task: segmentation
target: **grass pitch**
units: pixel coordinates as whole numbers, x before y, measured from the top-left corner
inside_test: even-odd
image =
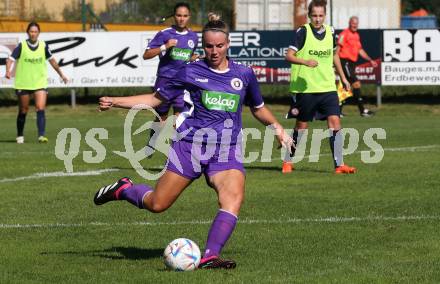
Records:
[[[216,195],[206,185],[203,178],[195,181],[169,210],[161,214],[153,214],[136,208],[125,202],[113,202],[100,207],[94,206],[92,199],[96,189],[123,176],[130,176],[138,183],[144,182],[127,160],[111,152],[123,150],[123,127],[126,111],[120,110],[97,114],[93,106],[81,106],[74,110],[64,106],[51,106],[47,111],[48,144],[37,144],[34,114],[29,113],[25,133],[26,144],[15,145],[15,108],[2,108],[0,114],[0,193],[0,283],[94,282],[194,283],[440,283],[440,206],[440,177],[439,173],[440,147],[440,106],[390,105],[382,108],[374,118],[359,118],[353,106],[345,109],[349,115],[342,120],[343,126],[357,129],[361,135],[369,128],[382,128],[386,130],[386,140],[376,140],[385,150],[384,159],[378,164],[363,164],[359,151],[370,149],[361,141],[358,151],[345,157],[346,163],[358,167],[358,174],[334,176],[328,143],[324,140],[321,148],[322,156],[317,164],[306,159],[296,165],[296,170],[290,175],[281,175],[279,152],[274,149],[271,163],[255,162],[247,166],[246,197],[237,228],[223,252],[224,257],[235,259],[239,265],[232,271],[200,271],[180,273],[166,271],[160,256],[168,242],[177,237],[186,237],[195,241],[203,249],[210,223],[217,210]],[[55,157],[55,143],[58,132],[67,127],[78,129],[81,134],[80,153],[73,161],[74,172],[85,176],[59,176],[65,171],[63,162]],[[94,151],[85,143],[85,135],[90,128],[107,128],[109,139],[100,141],[107,148],[104,162],[91,164],[83,162],[83,151]],[[159,154],[152,159],[142,161],[143,166],[157,172],[166,159]],[[293,122],[282,119],[286,106],[270,106],[286,127],[292,127]],[[245,111],[244,126],[264,129]],[[135,149],[141,149],[145,139],[146,133],[133,136]],[[253,152],[261,149],[261,141],[251,141],[247,148]],[[139,115],[135,122],[140,125],[152,116]],[[325,124],[316,121],[311,127],[324,128]],[[93,172],[101,169],[114,169],[109,172]]]

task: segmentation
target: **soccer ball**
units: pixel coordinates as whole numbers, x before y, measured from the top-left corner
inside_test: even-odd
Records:
[[[165,265],[170,269],[176,271],[191,271],[197,268],[200,262],[201,257],[200,250],[197,244],[189,239],[183,238],[178,238],[169,243],[167,247],[165,248],[163,257]]]

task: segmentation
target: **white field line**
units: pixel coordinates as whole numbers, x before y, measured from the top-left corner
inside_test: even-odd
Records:
[[[102,170],[98,170],[81,172],[68,173],[60,172],[38,173],[28,176],[13,178],[0,179],[0,183],[18,181],[30,179],[39,179],[49,177],[54,177],[77,176],[93,176],[100,175],[103,173],[109,172],[118,171],[118,169],[106,169]],[[440,145],[427,145],[425,146],[399,147],[397,148],[385,148],[381,149],[371,150],[369,151],[381,152],[385,151],[390,152],[408,152],[425,151],[436,148],[440,148]],[[331,156],[331,153],[324,153],[317,155],[305,155],[304,158],[314,157],[316,156],[320,157],[323,156]],[[162,170],[162,166],[156,166],[152,167],[148,167],[149,169],[156,170]],[[354,154],[363,152],[359,150],[354,153]]]
[[[353,153],[355,154],[360,153],[363,151],[370,152],[378,152],[389,151],[391,152],[396,151],[413,152],[421,150],[429,150],[437,148],[440,148],[440,144],[432,144],[434,145],[414,146],[405,147],[389,148],[371,149],[359,150]],[[53,151],[0,151],[0,156],[9,154],[10,155],[31,154],[55,154],[55,152]],[[322,155],[326,155],[330,153],[323,153],[325,154],[320,154]],[[113,152],[113,150],[109,151],[107,152]]]
[[[356,151],[350,155],[359,154],[363,152],[371,152],[369,153],[376,152],[416,152],[420,151],[420,152],[424,151],[428,151],[432,149],[439,148],[440,148],[440,145],[428,145],[424,146],[415,146],[407,147],[387,148],[376,149],[364,150],[358,150]],[[333,154],[329,153],[319,153],[321,154],[311,155],[304,155],[303,158],[304,159],[315,157],[331,156]],[[346,156],[350,156],[348,155],[343,155]]]
[[[288,224],[311,223],[356,223],[379,222],[419,221],[440,221],[440,216],[420,215],[422,216],[398,216],[394,217],[380,216],[354,217],[332,217],[310,218],[306,218],[270,219],[240,219],[238,223],[247,225],[258,224]],[[168,226],[191,225],[207,225],[212,223],[212,220],[193,220],[189,221],[161,222],[144,222],[122,223],[93,222],[87,223],[57,223],[35,224],[0,224],[0,229],[27,229],[40,228],[44,229],[59,228],[88,227],[103,227],[126,226]]]
[[[60,172],[56,172],[36,173],[29,176],[20,177],[14,178],[10,178],[2,179],[1,178],[0,183],[20,181],[30,179],[38,179],[50,177],[60,177],[81,176],[95,176],[103,174],[103,173],[119,171],[118,169],[100,169],[102,170],[97,170],[78,172],[69,173],[58,171]]]

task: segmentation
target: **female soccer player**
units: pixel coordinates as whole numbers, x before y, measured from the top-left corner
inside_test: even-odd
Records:
[[[292,63],[290,91],[296,95],[298,113],[293,138],[295,144],[299,143],[301,132],[308,128],[308,121],[312,121],[317,112],[326,117],[328,126],[331,131],[330,138],[330,144],[334,160],[335,173],[354,173],[356,169],[348,166],[343,163],[341,126],[340,119],[340,110],[338,97],[336,91],[335,77],[333,67],[334,65],[346,89],[350,89],[350,85],[343,73],[339,57],[334,51],[336,47],[336,42],[333,28],[324,24],[326,13],[326,1],[318,0],[313,0],[308,7],[308,14],[311,22],[297,30],[295,42],[290,46],[286,55],[286,60]],[[292,171],[293,165],[290,159],[283,162],[282,172],[287,173]]]
[[[157,72],[157,78],[154,87],[154,91],[157,91],[165,85],[167,81],[173,79],[182,65],[189,61],[193,61],[199,56],[193,53],[197,47],[198,41],[198,35],[187,27],[190,20],[190,7],[188,3],[179,2],[174,7],[174,25],[157,33],[145,50],[143,57],[146,60],[159,56],[160,60]],[[166,121],[171,105],[176,116],[184,109],[183,94],[165,102],[159,106],[155,108],[160,117],[161,121]],[[154,143],[151,138],[155,132],[151,131],[149,145],[154,148]],[[155,122],[159,122],[158,117]]]
[[[232,260],[220,259],[220,252],[235,228],[240,208],[244,198],[245,172],[241,160],[241,145],[240,134],[242,126],[241,115],[243,104],[249,106],[254,117],[265,125],[272,125],[276,130],[278,142],[285,147],[291,147],[292,139],[285,133],[283,128],[264,104],[256,78],[251,68],[237,63],[227,57],[229,45],[229,31],[225,23],[219,19],[217,15],[210,15],[210,21],[204,26],[202,42],[206,58],[184,65],[173,80],[168,80],[164,86],[153,94],[128,97],[100,97],[99,108],[106,111],[112,107],[129,108],[139,104],[144,104],[154,107],[185,93],[186,108],[177,119],[176,129],[180,140],[173,141],[164,175],[158,181],[154,189],[146,184],[134,185],[129,178],[123,178],[98,190],[94,199],[95,204],[100,205],[113,200],[125,200],[142,209],[146,209],[152,212],[162,212],[169,208],[192,181],[204,174],[208,184],[216,191],[220,208],[211,226],[208,236],[205,253],[200,263],[199,268],[234,268],[237,264]]]
[[[6,78],[11,79],[11,74],[10,70],[14,60],[16,64],[15,84],[14,88],[19,102],[19,106],[17,120],[17,133],[16,142],[20,144],[24,143],[24,138],[23,134],[26,117],[29,108],[30,94],[34,95],[37,117],[38,139],[39,143],[45,143],[49,141],[45,136],[45,112],[47,96],[47,70],[46,59],[56,71],[66,84],[69,80],[65,77],[45,42],[38,39],[40,32],[40,28],[37,22],[30,22],[26,31],[28,35],[28,39],[19,43],[12,53],[6,64]]]

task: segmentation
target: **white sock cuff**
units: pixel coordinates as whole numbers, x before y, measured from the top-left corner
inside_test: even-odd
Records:
[[[146,196],[153,192],[153,190],[150,190],[146,192],[142,197],[142,205],[143,209],[146,209],[144,205],[144,200]]]
[[[238,216],[228,211],[223,209],[219,209],[219,211],[221,211],[231,215],[237,219],[238,221]]]

